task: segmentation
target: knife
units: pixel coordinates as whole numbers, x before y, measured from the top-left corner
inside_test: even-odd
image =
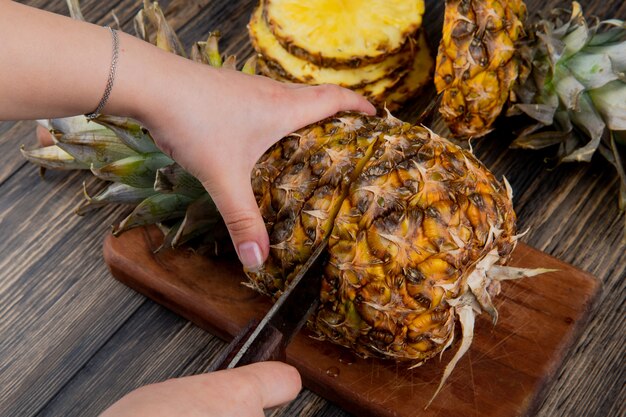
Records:
[[[285,291],[260,322],[254,319],[239,333],[211,368],[211,371],[223,369],[229,369],[257,362],[272,360],[285,360],[285,348],[303,326],[312,312],[317,308],[318,304],[324,264],[327,258],[326,251],[330,234],[328,234],[314,251],[298,272]]]

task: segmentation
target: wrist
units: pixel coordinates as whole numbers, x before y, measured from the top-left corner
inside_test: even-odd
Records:
[[[216,69],[196,63],[190,60],[160,49],[139,39],[126,35],[130,49],[124,52],[128,55],[128,65],[125,69],[129,73],[124,75],[119,100],[119,107],[114,110],[139,121],[153,132],[171,130],[167,128],[181,123],[183,117],[194,111],[207,111],[210,115],[210,109],[200,110],[201,106],[195,98],[204,97],[214,89],[215,85],[211,81],[214,77],[209,76],[210,72]]]
[[[118,31],[119,43],[119,53],[114,83],[108,100],[101,113],[125,117],[130,117],[143,122],[144,114],[144,109],[150,101],[148,83],[152,69],[150,64],[155,52],[150,49],[156,49],[149,44],[131,35]]]

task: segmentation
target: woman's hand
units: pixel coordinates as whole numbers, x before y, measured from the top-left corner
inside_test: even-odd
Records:
[[[253,165],[266,149],[287,134],[342,110],[353,110],[373,114],[376,110],[364,98],[348,90],[329,85],[316,87],[280,83],[264,77],[247,75],[232,70],[211,68],[163,51],[135,37],[119,33],[119,56],[113,88],[103,113],[137,118],[148,127],[161,148],[202,181],[218,207],[227,225],[242,263],[249,268],[259,267],[269,252],[268,237],[251,189],[250,178]],[[107,29],[35,9],[13,2],[0,2],[0,53],[11,65],[0,67],[0,119],[32,119],[60,117],[93,112],[102,96],[111,64],[111,34]]]
[[[264,409],[278,406],[295,398],[301,389],[300,376],[295,368],[280,362],[262,362],[238,368],[206,374],[184,377],[142,387],[126,395],[101,414],[101,417],[170,417],[174,416],[197,417],[264,417]]]
[[[375,109],[364,98],[348,90],[332,85],[314,87],[282,83],[264,77],[247,75],[233,70],[212,68],[173,56],[166,60],[171,67],[164,66],[160,69],[171,78],[168,85],[156,92],[162,99],[155,100],[157,105],[147,107],[138,117],[146,124],[160,148],[166,152],[201,181],[214,200],[224,219],[241,260],[245,267],[252,269],[261,266],[269,251],[269,240],[252,191],[250,178],[253,166],[263,153],[275,142],[293,131],[343,110],[352,110],[373,113]]]

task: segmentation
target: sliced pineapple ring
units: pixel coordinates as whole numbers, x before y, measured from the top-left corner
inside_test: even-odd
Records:
[[[391,111],[398,109],[403,103],[415,95],[433,78],[434,60],[428,45],[425,34],[420,31],[416,46],[414,46],[415,54],[411,67],[407,70],[406,68],[374,82],[353,90],[365,97],[379,108],[385,106]],[[274,66],[273,62],[267,62],[262,56],[258,62],[258,69],[261,74],[283,82],[295,82],[289,76]]]
[[[353,90],[366,97],[369,101],[378,106],[383,104],[387,96],[394,88],[408,73],[408,68],[405,68],[404,70],[370,84],[368,84],[360,88]]]
[[[400,68],[409,65],[413,57],[412,47],[405,41],[405,47],[398,53],[389,56],[379,63],[369,64],[359,68],[347,69],[324,68],[290,54],[278,41],[269,29],[262,15],[262,10],[260,6],[253,14],[248,28],[252,42],[256,51],[263,55],[268,65],[272,67],[276,73],[294,81],[311,84],[317,84],[330,83],[352,88],[356,88],[388,76]]]
[[[399,79],[392,78],[386,86],[381,79],[376,83],[354,90],[365,96],[374,104],[380,107],[385,106],[391,111],[397,109],[400,105],[413,96],[432,79],[434,65],[434,61],[425,34],[420,31],[417,41],[415,57],[409,71]]]
[[[377,105],[382,105],[386,96],[408,73],[408,68],[401,68],[401,69],[386,77],[358,88],[353,88],[353,90],[364,96]],[[258,61],[257,66],[259,73],[279,81],[288,82],[297,82],[297,80],[290,78],[288,74],[284,73],[271,62],[266,61],[262,56]]]
[[[384,60],[387,55],[397,52],[401,49],[408,37],[420,28],[424,11],[424,0],[418,0],[278,0],[265,0],[264,10],[265,18],[272,32],[283,46],[292,54],[324,67],[353,67]]]
[[[421,32],[418,39],[418,49],[411,69],[393,89],[386,99],[387,108],[391,111],[395,110],[406,101],[417,94],[420,90],[432,80],[435,62],[431,52],[424,31],[419,31]]]

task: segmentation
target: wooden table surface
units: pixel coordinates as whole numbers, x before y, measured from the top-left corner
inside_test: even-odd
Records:
[[[35,122],[2,122],[0,126],[0,343],[0,416],[90,416],[98,414],[126,392],[148,383],[196,373],[206,369],[224,347],[225,343],[112,279],[102,259],[102,240],[123,210],[108,207],[80,219],[72,210],[81,200],[81,183],[90,177],[81,173],[48,172],[44,181],[39,178],[35,167],[26,163],[19,154],[19,144],[33,144]],[[626,397],[624,363],[626,339],[625,307],[626,247],[622,240],[623,213],[618,212],[616,197],[619,185],[617,174],[598,158],[589,164],[571,164],[549,171],[542,160],[551,153],[506,150],[512,136],[504,129],[477,144],[476,154],[499,176],[505,175],[513,186],[520,230],[531,229],[523,241],[596,276],[604,282],[603,294],[581,337],[567,357],[537,416],[626,416]],[[187,45],[219,28],[224,50],[246,58],[251,52],[245,28],[254,0],[162,0],[166,15]],[[100,24],[111,24],[113,10],[126,31],[132,32],[132,18],[140,6],[140,0],[83,0],[85,19]],[[349,416],[346,412],[305,389],[296,401],[270,413],[274,416]],[[596,2],[589,0],[580,2],[588,14],[626,19],[626,3],[618,0]],[[429,0],[426,19],[431,41],[438,43],[444,2]],[[67,15],[65,0],[29,0],[24,3]],[[423,99],[410,103],[397,115],[406,120],[414,120],[418,110],[433,94],[427,90]],[[556,0],[528,0],[529,10],[567,4]]]

